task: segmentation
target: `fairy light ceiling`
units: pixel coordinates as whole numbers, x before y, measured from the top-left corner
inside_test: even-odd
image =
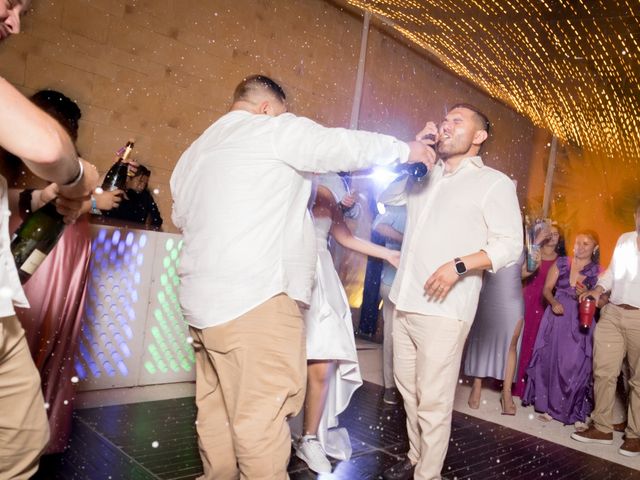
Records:
[[[368,11],[388,21],[393,28],[435,57],[448,68],[514,108],[539,126],[548,129],[561,140],[610,157],[623,157],[625,161],[640,163],[640,97],[639,78],[640,0],[345,0],[352,6]]]

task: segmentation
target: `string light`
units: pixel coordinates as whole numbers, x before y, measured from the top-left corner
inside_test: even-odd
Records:
[[[549,130],[561,140],[594,152],[636,163],[640,161],[640,122],[639,49],[640,19],[629,0],[558,0],[554,2],[531,2],[527,0],[471,0],[465,3],[454,0],[346,0],[349,4],[384,18],[400,33],[435,57],[455,73],[468,79],[490,95],[507,103],[538,126]]]

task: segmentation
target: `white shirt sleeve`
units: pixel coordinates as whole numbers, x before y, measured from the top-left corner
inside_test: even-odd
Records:
[[[299,171],[317,172],[342,171],[351,171],[363,169],[375,164],[386,165],[398,160],[406,162],[409,155],[409,145],[391,136],[370,132],[351,130],[340,128],[327,128],[309,119],[291,114],[283,114],[275,118],[277,122],[272,138],[272,145],[276,156]]]
[[[611,290],[613,285],[613,265],[611,265],[602,273],[601,273],[598,279],[597,286],[601,286],[604,290],[606,292]]]
[[[614,280],[614,276],[616,257],[616,252],[620,246],[623,242],[621,236],[616,243],[612,257],[611,261],[607,269],[599,275],[597,284],[603,288],[605,292],[611,291],[613,287]]]
[[[493,272],[516,261],[522,252],[523,244],[522,219],[514,183],[507,177],[503,177],[494,184],[485,197],[483,208],[485,221],[488,227],[488,237],[487,244],[483,249],[491,260]]]

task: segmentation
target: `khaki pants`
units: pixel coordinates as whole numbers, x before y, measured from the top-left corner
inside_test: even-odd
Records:
[[[595,407],[591,416],[597,429],[606,433],[612,432],[613,414],[617,380],[626,354],[628,360],[630,373],[629,378],[629,395],[626,433],[627,438],[640,438],[640,310],[626,310],[614,304],[609,303],[602,309],[600,319],[595,328],[593,362]]]
[[[196,359],[196,391],[198,444],[204,468],[203,480],[233,480],[237,479],[264,480],[288,480],[287,469],[291,448],[291,437],[286,418],[298,413],[303,405],[306,381],[306,357],[303,321],[297,303],[281,293],[242,316],[222,325],[203,329],[190,328]]]
[[[40,376],[33,362],[22,327],[16,316],[0,318],[0,480],[17,479],[28,479],[37,471],[39,458],[43,452],[49,440],[49,427],[40,384]]]
[[[380,288],[380,292],[383,302],[383,308],[382,312],[383,316],[383,380],[385,388],[391,388],[395,387],[395,382],[393,374],[393,314],[395,307],[394,303],[389,298],[389,294],[391,289],[391,285],[381,283]]]
[[[404,313],[396,310],[393,329],[394,371],[397,387],[402,395],[407,416],[407,427],[410,446],[408,457],[416,466],[414,477],[417,480],[439,480],[449,442],[454,397],[458,379],[463,347],[470,328],[470,323],[448,318]]]

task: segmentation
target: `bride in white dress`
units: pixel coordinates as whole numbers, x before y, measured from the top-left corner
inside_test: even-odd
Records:
[[[346,409],[353,394],[362,383],[358,362],[350,310],[345,292],[334,266],[327,244],[329,234],[343,247],[388,261],[397,267],[400,253],[355,237],[344,222],[343,208],[355,204],[355,195],[349,194],[341,178],[335,174],[326,174],[316,177],[317,189],[312,209],[314,220],[318,252],[316,278],[309,310],[304,313],[307,341],[308,376],[303,425],[303,434],[296,443],[296,455],[307,463],[310,469],[318,473],[331,473],[331,465],[327,456],[340,460],[348,460],[351,455],[351,446],[346,428],[338,428],[338,415]]]

